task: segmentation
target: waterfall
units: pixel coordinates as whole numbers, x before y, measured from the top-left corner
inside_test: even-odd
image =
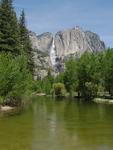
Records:
[[[55,48],[54,37],[52,43],[52,44],[50,52],[50,59],[53,66],[57,65],[56,64],[56,60],[57,56]]]

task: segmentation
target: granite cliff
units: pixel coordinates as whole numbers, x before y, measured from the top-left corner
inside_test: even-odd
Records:
[[[105,49],[105,45],[103,41],[101,41],[99,36],[97,34],[90,31],[83,31],[81,28],[77,27],[76,28],[70,29],[63,31],[57,32],[53,37],[53,34],[48,32],[37,36],[35,33],[31,32],[30,33],[30,37],[33,49],[33,58],[35,65],[34,71],[35,73],[35,79],[40,76],[42,78],[47,75],[47,71],[50,67],[51,68],[57,72],[63,70],[62,65],[65,60],[71,56],[79,56],[85,52],[85,51],[94,52],[101,51]]]

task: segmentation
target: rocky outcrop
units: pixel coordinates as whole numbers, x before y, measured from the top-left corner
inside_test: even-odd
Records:
[[[33,48],[32,52],[34,64],[34,79],[36,80],[42,78],[43,78],[47,75],[48,71],[48,70],[51,66],[50,55],[49,56],[50,51],[50,48],[52,43],[53,37],[51,33],[45,33],[37,36],[36,33],[30,32],[29,34],[32,46],[32,50]]]
[[[89,31],[84,31],[78,27],[71,29],[61,32],[58,32],[55,36],[55,41],[56,49],[58,57],[65,57],[75,53],[80,54],[80,55],[86,51],[96,52],[97,51],[103,50],[105,49],[105,45],[100,39],[98,35]]]
[[[90,48],[93,52],[100,51],[105,49],[105,45],[103,41],[101,41],[99,36],[95,33],[88,31],[86,31],[85,34],[86,39],[88,44]]]
[[[47,76],[48,71],[51,65],[50,58],[47,52],[43,52],[36,49],[34,49],[33,52],[34,67],[34,78],[35,80],[45,78],[43,77]]]
[[[46,51],[48,54],[51,48],[53,37],[54,36],[50,33],[49,32],[45,33],[42,34],[37,36],[35,33],[31,32],[30,31],[30,35],[29,33],[31,41],[33,49],[38,49],[40,51],[44,52],[45,53]]]
[[[100,51],[105,49],[105,45],[104,42],[101,41],[99,36],[96,34],[92,32],[88,31],[83,31],[81,28],[77,27],[76,28],[70,29],[63,31],[57,32],[54,37],[51,33],[47,32],[37,36],[35,33],[31,32],[29,33],[32,45],[33,51],[33,58],[35,66],[34,71],[34,75],[35,79],[39,78],[40,77],[42,78],[47,75],[48,69],[48,68],[52,68],[57,71],[57,72],[62,70],[62,65],[64,60],[66,60],[71,56],[75,57],[78,56],[79,56],[85,52],[85,51],[94,52]]]

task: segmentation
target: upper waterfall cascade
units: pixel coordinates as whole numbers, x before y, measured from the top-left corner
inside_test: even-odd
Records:
[[[52,65],[55,66],[56,64],[56,60],[57,56],[56,52],[54,39],[53,39],[51,48],[50,53],[50,57]]]

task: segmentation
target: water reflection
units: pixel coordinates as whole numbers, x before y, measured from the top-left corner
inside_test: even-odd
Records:
[[[32,142],[31,144],[32,136],[32,132],[33,128],[32,127],[32,123],[31,110],[29,107],[29,112],[23,111],[25,112],[21,115],[17,114],[19,115],[14,116],[14,115],[2,117],[0,119],[0,149],[3,150],[31,150],[32,148]]]
[[[113,106],[107,105],[97,104],[79,101],[71,100],[56,101],[52,99],[48,98],[35,98],[31,106],[20,115],[10,117],[0,118],[0,149],[3,150],[60,150],[76,150],[74,149],[81,150],[113,150]]]
[[[38,148],[42,149],[42,150],[46,148],[47,150],[51,149],[62,150],[67,150],[72,149],[70,150],[78,149],[82,150],[89,149],[100,150],[113,148],[113,141],[112,143],[113,133],[112,129],[113,125],[113,120],[112,122],[111,117],[107,117],[110,112],[112,112],[113,114],[113,110],[110,110],[111,106],[103,105],[99,105],[92,103],[85,103],[77,102],[69,100],[63,101],[55,101],[48,99],[47,99],[38,100],[37,110],[38,110],[36,117],[39,119],[39,115],[42,120],[36,124],[41,125],[37,127],[36,126],[37,133],[35,130],[35,144],[33,143],[35,146],[34,150]],[[41,137],[36,139],[37,135],[41,135],[39,136]]]

